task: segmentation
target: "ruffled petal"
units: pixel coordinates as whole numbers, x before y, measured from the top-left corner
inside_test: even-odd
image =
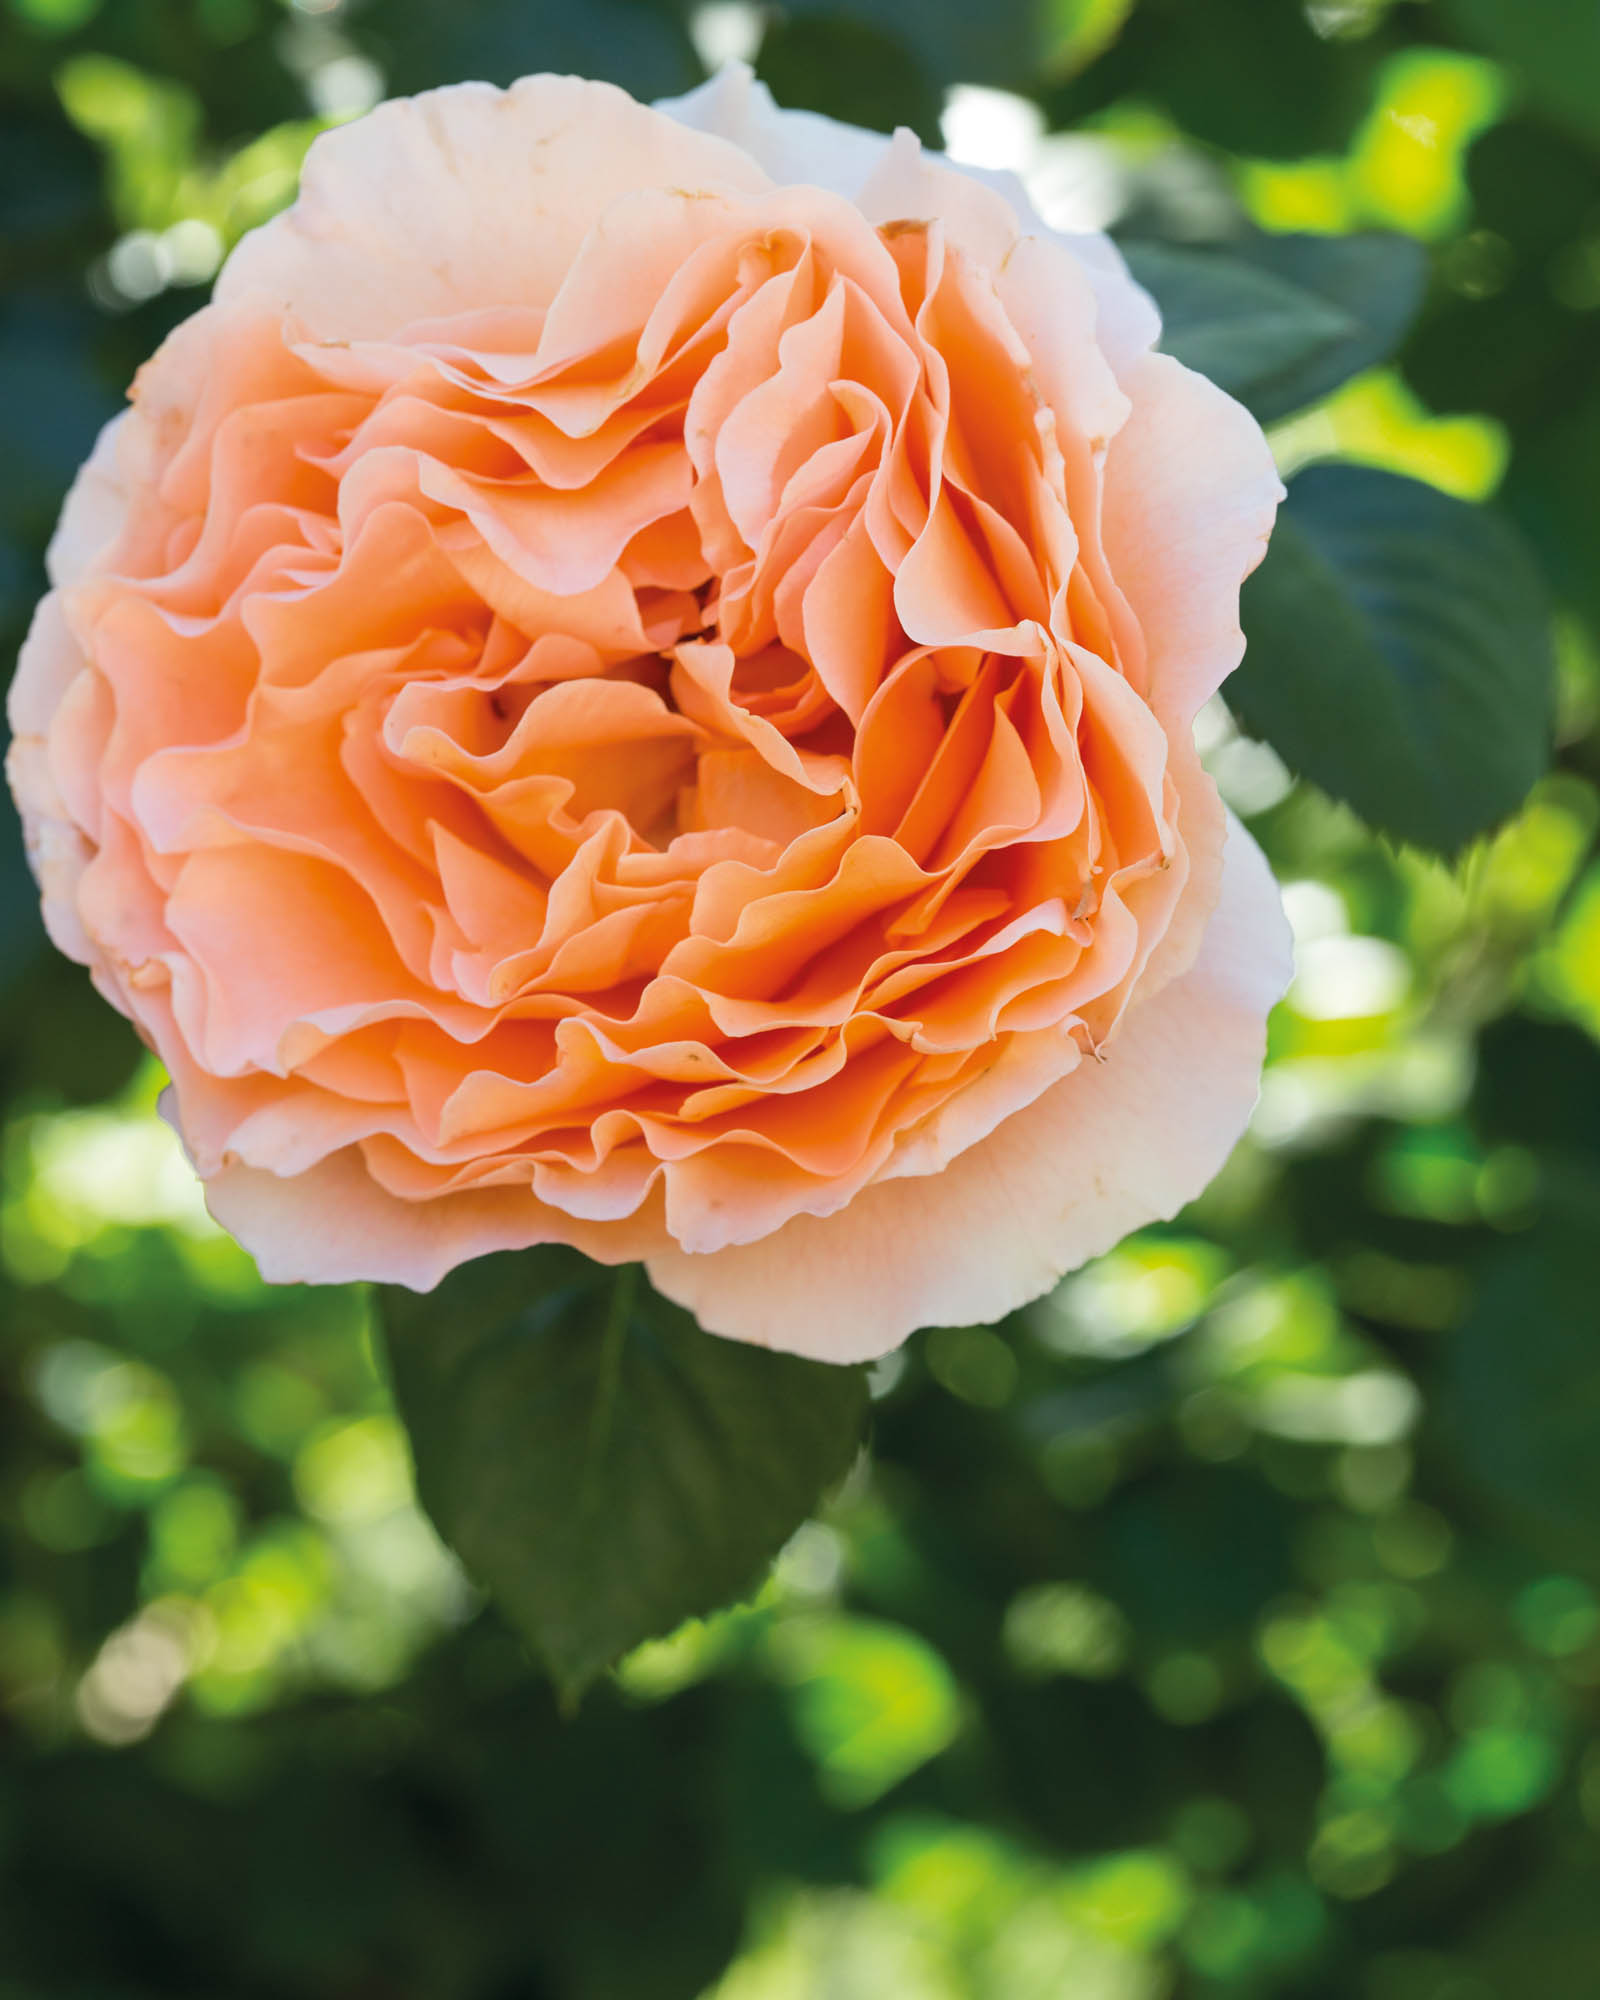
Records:
[[[918,1326],[992,1321],[1043,1293],[1063,1275],[1146,1223],[1171,1217],[1216,1175],[1243,1131],[1256,1099],[1268,1012],[1286,989],[1292,969],[1289,935],[1272,875],[1250,836],[1235,821],[1229,829],[1220,902],[1193,968],[1152,1000],[1131,1010],[1101,1063],[1085,1063],[934,1175],[877,1182],[837,1216],[795,1219],[762,1242],[697,1258],[673,1248],[647,1260],[652,1281],[711,1331],[838,1363],[888,1352]]]
[[[867,187],[892,144],[915,143],[910,133],[890,138],[807,111],[780,108],[746,63],[733,61],[688,94],[658,101],[656,107],[694,130],[726,139],[750,155],[778,185],[815,185],[855,200]],[[1100,344],[1116,373],[1121,375],[1155,344],[1160,332],[1160,316],[1152,300],[1132,277],[1117,246],[1102,232],[1056,232],[1039,217],[1022,182],[1013,174],[951,161],[944,154],[921,152],[929,165],[994,192],[1010,211],[1020,232],[1058,245],[1082,268],[1098,302]],[[945,207],[937,203],[925,212],[944,216]]]

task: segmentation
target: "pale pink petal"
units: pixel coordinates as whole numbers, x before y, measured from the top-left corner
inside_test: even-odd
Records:
[[[1101,347],[1122,379],[1155,344],[1161,331],[1160,314],[1152,298],[1133,278],[1121,252],[1111,238],[1099,232],[1052,232],[1054,240],[1064,245],[1087,272],[1099,305],[1098,332]]]
[[[60,591],[52,591],[43,598],[35,611],[20,652],[7,699],[7,720],[16,737],[44,738],[66,694],[86,666],[84,655],[68,624]]]
[[[95,849],[61,811],[41,743],[18,739],[9,746],[6,757],[6,775],[21,815],[27,859],[40,890],[43,921],[53,943],[68,957],[87,965],[95,960],[95,949],[78,912],[78,889]]]
[[[215,296],[224,304],[252,300],[298,316],[315,338],[383,338],[412,322],[459,311],[463,305],[549,306],[589,231],[609,205],[641,189],[760,193],[768,177],[738,148],[639,104],[611,85],[543,74],[521,79],[506,91],[470,82],[387,102],[364,118],[321,135],[308,153],[296,204],[241,242],[218,279]]]
[[[692,130],[716,136],[740,147],[779,185],[811,185],[853,199],[890,143],[886,136],[807,111],[779,109],[768,89],[745,63],[728,62],[708,81],[680,97],[657,101],[656,108]]]
[[[1216,386],[1165,355],[1148,355],[1129,380],[1133,414],[1111,443],[1106,462],[1103,537],[1109,564],[1144,633],[1152,703],[1172,727],[1183,728],[1239,662],[1245,646],[1239,619],[1239,585],[1261,560],[1284,489],[1262,431],[1246,410]]]
[[[601,1263],[633,1262],[661,1238],[658,1224],[624,1222],[586,1226],[544,1205],[527,1189],[493,1188],[407,1202],[388,1193],[373,1178],[356,1148],[337,1153],[288,1178],[243,1165],[225,1165],[203,1183],[211,1216],[254,1257],[267,1283],[336,1284],[365,1281],[400,1285],[422,1293],[433,1289],[455,1267],[481,1255],[551,1243],[572,1243]]]
[[[129,443],[128,431],[139,419],[125,410],[103,425],[89,458],[75,476],[47,551],[46,563],[50,579],[57,587],[75,582],[118,537],[125,519],[130,496],[120,463]]]
[[[1117,375],[1122,376],[1153,343],[1159,332],[1159,316],[1148,296],[1132,279],[1120,254],[1110,240],[1097,234],[1069,235],[1048,229],[1034,210],[1016,177],[968,167],[922,149],[914,134],[901,129],[858,194],[863,211],[879,223],[902,218],[940,221],[956,247],[986,266],[999,282],[1014,246],[1028,237],[1045,241],[1076,259],[1095,294],[1099,339]]]

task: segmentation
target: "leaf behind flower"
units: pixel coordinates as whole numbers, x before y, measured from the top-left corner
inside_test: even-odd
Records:
[[[1269,741],[1291,767],[1352,807],[1374,828],[1424,848],[1451,855],[1514,811],[1549,763],[1554,671],[1548,610],[1539,578],[1515,531],[1491,510],[1462,502],[1422,483],[1372,468],[1338,463],[1310,468],[1293,479],[1264,562],[1244,586],[1240,612],[1248,640],[1244,663],[1227,684],[1227,697],[1251,731]]]
[[[1405,238],[1376,232],[1339,238],[1293,235],[1250,237],[1224,250],[1131,241],[1123,247],[1134,275],[1153,294],[1162,312],[1165,350],[1238,398],[1264,423],[1276,422],[1328,394],[1345,381],[1386,358],[1397,347],[1420,302],[1426,263],[1418,246]]]

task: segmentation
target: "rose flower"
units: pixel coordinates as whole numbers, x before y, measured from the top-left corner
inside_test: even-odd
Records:
[[[712,1332],[843,1361],[885,1351],[920,1323],[993,1319],[1208,1183],[1254,1104],[1267,1012],[1287,981],[1286,931],[1270,874],[1195,758],[1192,718],[1241,656],[1237,590],[1262,553],[1281,490],[1260,429],[1228,396],[1153,349],[1158,318],[1106,241],[1047,230],[1014,185],[772,102],[737,68],[679,102],[646,109],[611,87],[549,75],[398,100],[315,143],[296,205],[239,244],[214,293],[145,366],[68,497],[12,696],[12,775],[51,934],[131,1020],[172,1076],[171,1111],[216,1215],[275,1281],[383,1280],[422,1289],[482,1252],[556,1241],[648,1272]]]

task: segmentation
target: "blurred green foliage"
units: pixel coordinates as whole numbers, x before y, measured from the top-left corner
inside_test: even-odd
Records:
[[[0,494],[0,626],[15,649],[63,486],[140,358],[198,299],[228,242],[287,198],[309,135],[393,89],[569,66],[653,96],[688,86],[719,53],[750,52],[788,102],[937,135],[983,164],[1025,166],[1065,213],[1180,249],[1240,231],[1402,229],[1428,248],[1428,295],[1404,351],[1274,434],[1285,466],[1342,456],[1501,500],[1530,534],[1562,602],[1558,766],[1505,829],[1450,868],[1383,843],[1209,710],[1206,754],[1286,881],[1300,957],[1252,1136],[1194,1211],[1125,1245],[1001,1329],[938,1328],[875,1371],[875,1452],[753,1603],[639,1649],[571,1721],[420,1517],[360,1293],[268,1290],[206,1221],[129,1033],[43,944],[13,835],[0,870],[4,1195],[0,1215],[0,1992],[6,2000],[959,2000],[1588,2000],[1600,1986],[1600,1252],[1600,30],[1581,0],[924,0],[798,0],[786,9],[627,0],[4,0],[0,8],[0,344],[7,454]]]

